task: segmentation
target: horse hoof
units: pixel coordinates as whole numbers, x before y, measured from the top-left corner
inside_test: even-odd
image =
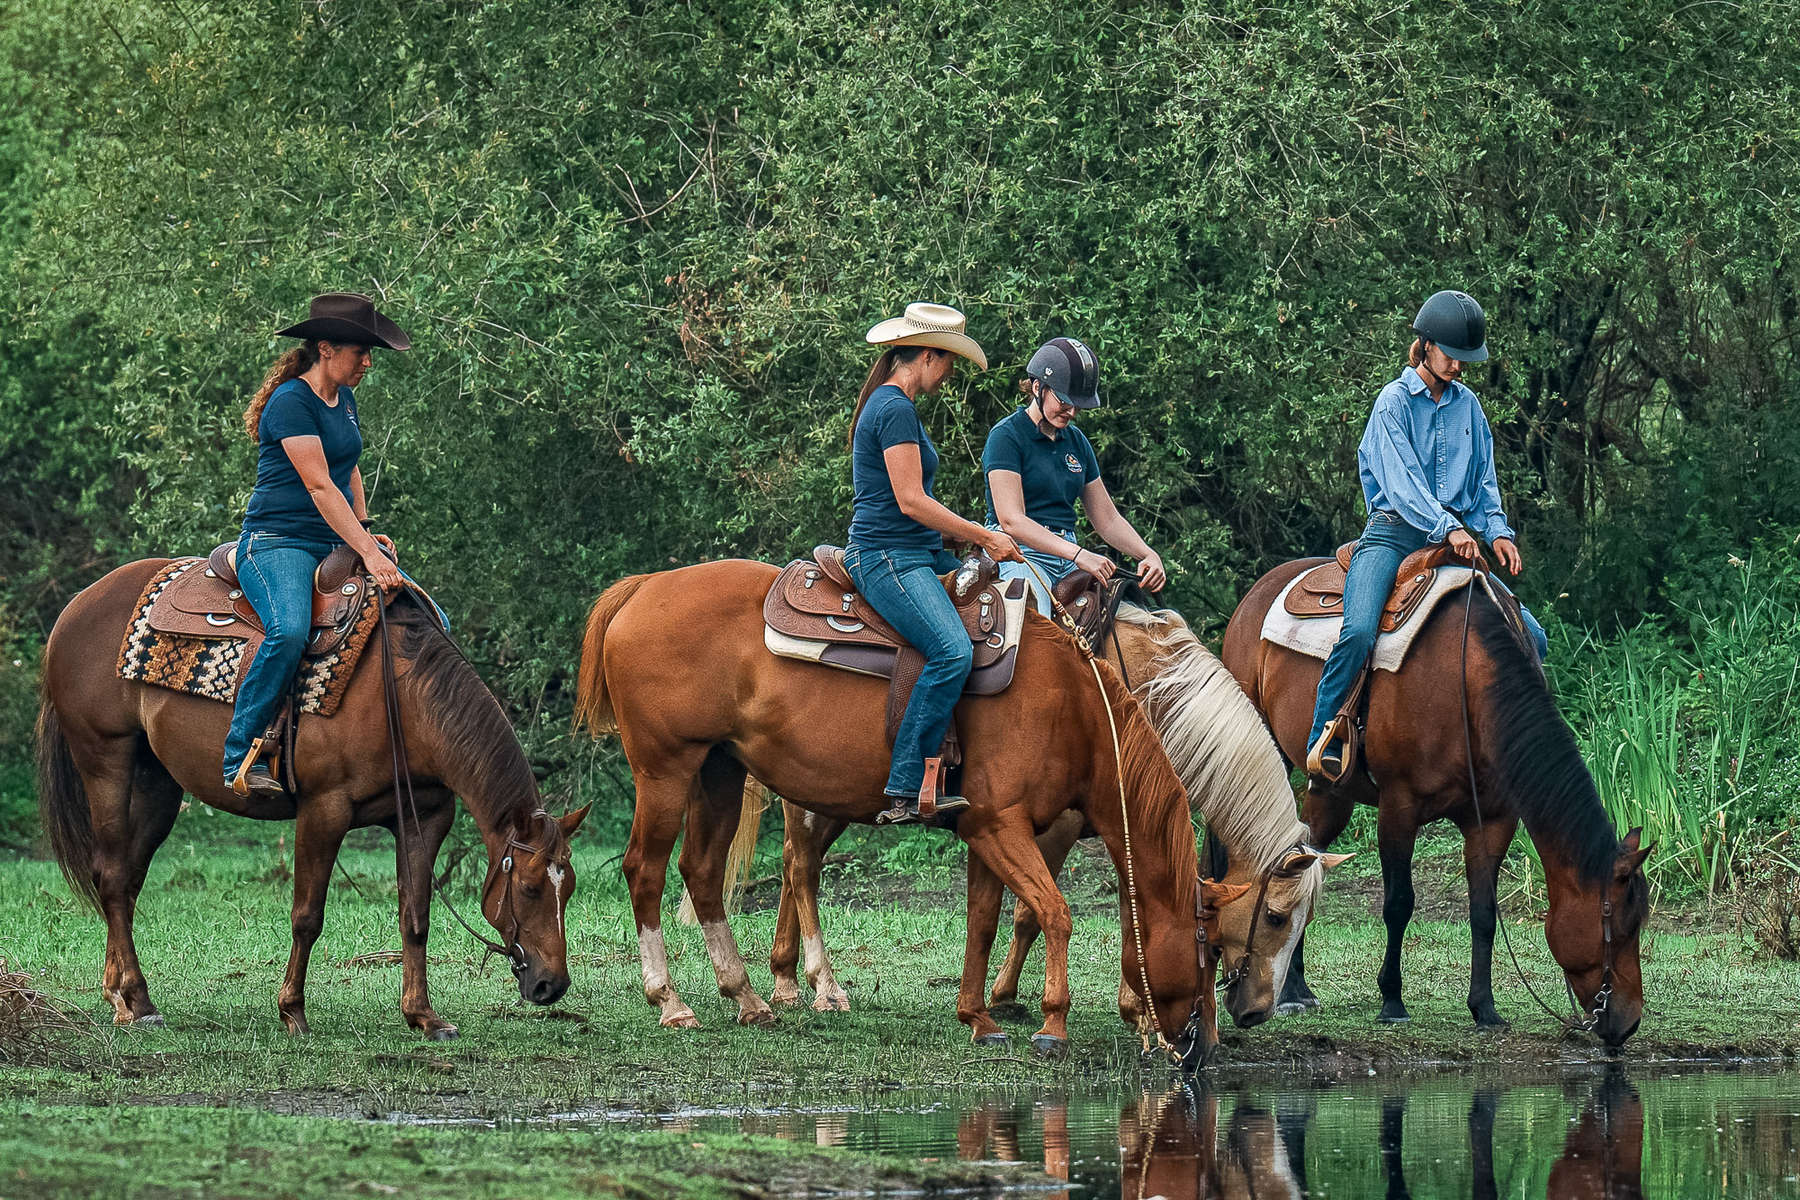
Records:
[[[1067,1039],[1041,1033],[1032,1036],[1032,1048],[1039,1057],[1052,1061],[1059,1061],[1066,1057],[1069,1043]]]
[[[136,1018],[132,1023],[134,1027],[147,1028],[163,1028],[166,1024],[165,1018],[158,1012],[153,1012]]]
[[[1276,1013],[1283,1016],[1296,1015],[1307,1011],[1322,1008],[1321,1002],[1315,997],[1309,996],[1303,998],[1283,1001],[1276,1006]]]
[[[850,1012],[850,1004],[847,994],[838,993],[836,994],[823,994],[816,997],[811,1007],[816,1011],[821,1013],[830,1012]]]
[[[799,1005],[801,998],[797,985],[791,991],[785,988],[778,988],[770,993],[769,1000],[772,1006],[793,1007]]]
[[[777,1022],[776,1014],[768,1008],[746,1010],[739,1013],[738,1022],[739,1026],[761,1026],[772,1025]]]
[[[665,1028],[686,1029],[701,1029],[700,1021],[690,1012],[683,1012],[664,1017],[660,1021],[661,1026]]]
[[[424,1036],[427,1040],[440,1042],[454,1040],[459,1037],[459,1030],[453,1025],[445,1024],[426,1031]]]
[[[1010,1039],[1003,1031],[985,1034],[975,1035],[974,1044],[981,1047],[1004,1048],[1010,1045]]]
[[[1497,1016],[1485,1019],[1477,1018],[1475,1024],[1479,1030],[1491,1032],[1504,1032],[1510,1028],[1510,1022]]]
[[[1393,1014],[1383,1012],[1378,1018],[1378,1023],[1389,1025],[1395,1025],[1406,1024],[1410,1022],[1410,1015],[1404,1012]]]
[[[1021,1003],[1015,1000],[1000,1002],[991,1006],[990,1015],[999,1020],[1014,1021],[1023,1021],[1031,1019],[1031,1015],[1028,1009]]]

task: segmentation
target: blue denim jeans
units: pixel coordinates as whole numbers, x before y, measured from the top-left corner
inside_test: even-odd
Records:
[[[1019,543],[1020,552],[1038,569],[1034,572],[1023,564],[1010,562],[998,564],[999,577],[1003,582],[1021,578],[1027,581],[1039,612],[1049,618],[1053,612],[1049,594],[1039,579],[1039,573],[1053,587],[1077,568],[1069,558],[1044,553]],[[1049,531],[1070,543],[1072,549],[1076,541],[1074,531],[1054,530]],[[988,526],[995,529],[999,526]]]
[[[854,583],[873,608],[926,657],[926,665],[914,688],[896,734],[886,792],[891,796],[916,797],[923,783],[925,758],[937,754],[972,666],[973,653],[969,637],[938,576],[958,568],[955,557],[944,551],[850,546],[845,553],[845,565]]]
[[[255,738],[261,735],[291,686],[309,638],[314,574],[321,561],[339,544],[261,532],[244,532],[239,541],[236,559],[239,587],[264,626],[265,637],[239,682],[234,711],[224,748],[223,769],[226,782],[233,781]]]
[[[1346,577],[1342,628],[1325,665],[1317,693],[1312,728],[1306,744],[1309,751],[1342,705],[1357,676],[1373,649],[1382,613],[1401,560],[1429,544],[1427,535],[1391,512],[1379,511],[1371,514],[1353,557]],[[1541,662],[1547,654],[1547,638],[1536,618],[1521,606],[1523,620]]]

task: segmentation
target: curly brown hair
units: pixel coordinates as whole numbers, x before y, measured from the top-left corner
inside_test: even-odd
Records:
[[[262,384],[252,398],[243,416],[249,438],[254,442],[258,440],[260,419],[271,393],[282,384],[301,375],[320,360],[320,339],[308,339],[280,356],[269,369]]]

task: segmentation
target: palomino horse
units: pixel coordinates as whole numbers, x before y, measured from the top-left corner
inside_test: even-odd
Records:
[[[1317,845],[1327,846],[1343,831],[1355,802],[1376,806],[1388,942],[1379,981],[1383,1021],[1406,1021],[1399,956],[1415,901],[1410,868],[1418,829],[1434,820],[1452,820],[1463,833],[1473,946],[1468,1007],[1478,1025],[1502,1025],[1493,1003],[1491,973],[1499,864],[1522,820],[1544,866],[1549,900],[1545,937],[1584,1016],[1581,1023],[1616,1048],[1634,1033],[1644,1008],[1638,948],[1648,898],[1637,829],[1619,840],[1532,652],[1480,587],[1466,607],[1462,594],[1445,600],[1426,620],[1400,672],[1375,671],[1369,686],[1363,760],[1369,770],[1328,791],[1309,787],[1302,814]],[[1261,640],[1264,615],[1290,580],[1323,559],[1290,562],[1264,576],[1240,603],[1227,629],[1221,657],[1260,709],[1290,761],[1303,761],[1322,662]],[[1298,969],[1289,982],[1305,987]]]
[[[636,782],[636,808],[625,868],[637,923],[646,997],[668,1027],[699,1024],[670,979],[661,925],[666,862],[685,821],[687,833],[679,865],[698,916],[722,995],[737,1000],[740,1023],[770,1021],[774,1015],[751,985],[722,903],[726,852],[739,822],[746,772],[808,811],[836,820],[870,822],[886,805],[881,791],[891,755],[883,733],[886,682],[774,656],[764,647],[762,607],[777,570],[741,559],[622,579],[601,595],[590,615],[582,656],[577,717],[596,733],[617,729]],[[1197,860],[1185,793],[1147,721],[1109,666],[1091,670],[1071,642],[1040,617],[1027,618],[1014,683],[1002,694],[965,700],[958,713],[967,760],[963,788],[973,803],[960,817],[956,833],[969,845],[967,936],[958,1014],[979,1044],[1004,1038],[985,1006],[983,991],[1002,889],[1010,888],[1037,912],[1048,942],[1043,1026],[1033,1041],[1040,1053],[1056,1054],[1067,1046],[1069,910],[1033,839],[1071,807],[1079,810],[1112,852],[1127,901],[1122,941],[1125,979],[1142,988],[1147,977],[1155,1028],[1191,1059],[1212,1045],[1195,1021],[1203,988],[1196,936]]]
[[[410,1025],[436,1040],[456,1037],[456,1027],[438,1016],[427,997],[426,952],[432,870],[461,794],[480,830],[489,858],[482,913],[503,938],[524,1000],[552,1004],[568,987],[563,914],[575,884],[568,846],[587,809],[556,819],[544,813],[535,778],[500,706],[434,619],[407,595],[391,603],[401,716],[408,735],[404,758],[417,787],[400,829],[378,646],[362,654],[338,712],[300,721],[295,757],[302,801],[238,796],[220,779],[219,760],[232,709],[226,704],[117,677],[118,648],[134,606],[151,577],[170,560],[127,563],[79,594],[59,616],[44,652],[42,702],[38,721],[40,806],[55,854],[72,889],[95,905],[109,929],[102,984],[119,1024],[161,1024],[138,961],[131,930],[136,902],[152,857],[175,821],[184,791],[219,810],[255,819],[295,821],[292,949],[277,1008],[290,1033],[306,1033],[304,986],[310,950],[321,932],[329,875],[348,830],[378,824],[404,836],[398,860],[403,965],[402,1012]]]
[[[1221,909],[1222,956],[1232,980],[1225,993],[1226,1008],[1240,1028],[1258,1025],[1273,1013],[1290,954],[1311,915],[1326,870],[1351,857],[1316,853],[1304,844],[1309,831],[1298,819],[1285,765],[1260,716],[1231,675],[1172,610],[1150,611],[1128,602],[1119,606],[1113,633],[1103,647],[1143,707],[1185,787],[1191,804],[1230,852],[1231,869],[1219,882],[1263,889],[1263,903],[1232,904]],[[783,886],[771,964],[776,983],[771,998],[779,1003],[798,1003],[800,992],[796,968],[804,941],[807,977],[819,1011],[848,1009],[848,997],[835,979],[819,928],[818,887],[825,853],[847,825],[786,806]],[[1019,977],[1040,927],[1029,905],[1016,905],[1011,943],[989,999],[992,1012],[1015,1011]],[[1080,811],[1065,813],[1038,837],[1038,844],[1052,877],[1058,874],[1084,827]],[[1122,1015],[1134,1019],[1134,993],[1122,979],[1120,997]]]

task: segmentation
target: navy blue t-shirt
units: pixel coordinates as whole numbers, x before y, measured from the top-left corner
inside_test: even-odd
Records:
[[[1101,479],[1097,458],[1087,437],[1071,423],[1053,440],[1039,430],[1024,406],[994,425],[985,444],[982,461],[987,524],[998,525],[988,473],[999,469],[1020,474],[1026,517],[1050,530],[1073,531],[1077,525],[1074,505],[1088,483]]]
[[[322,516],[280,442],[286,437],[317,436],[322,444],[331,480],[354,509],[349,487],[363,444],[351,388],[340,387],[336,406],[327,406],[304,380],[295,377],[276,388],[267,401],[258,425],[258,464],[256,482],[246,512],[243,529],[330,542],[341,540]]]
[[[942,534],[906,515],[898,505],[883,455],[887,447],[915,442],[919,446],[924,492],[931,496],[939,458],[913,403],[901,388],[890,384],[874,390],[858,419],[852,438],[853,516],[848,538],[850,546],[898,549],[942,549]]]

